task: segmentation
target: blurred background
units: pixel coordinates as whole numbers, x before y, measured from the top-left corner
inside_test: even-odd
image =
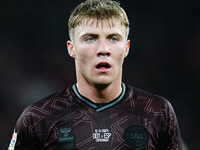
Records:
[[[190,150],[195,150],[200,148],[200,116],[199,100],[200,78],[200,0],[145,0],[121,0],[121,4],[128,14],[130,22],[130,29],[131,49],[129,55],[125,60],[123,81],[131,85],[162,96],[168,99],[174,107],[179,123],[182,136],[185,143]],[[76,83],[75,74],[74,63],[73,59],[68,56],[66,48],[66,43],[68,39],[67,23],[71,10],[83,0],[39,0],[41,1],[23,0],[18,1],[12,0],[0,1],[0,121],[0,150],[7,149],[9,144],[16,121],[26,106],[40,99]]]

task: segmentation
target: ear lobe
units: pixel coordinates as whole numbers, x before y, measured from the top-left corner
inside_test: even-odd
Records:
[[[67,41],[67,45],[68,53],[72,58],[75,58],[74,46],[72,41]]]
[[[124,53],[125,53],[124,56],[125,57],[128,55],[130,47],[130,40],[127,40],[126,47],[126,49]]]

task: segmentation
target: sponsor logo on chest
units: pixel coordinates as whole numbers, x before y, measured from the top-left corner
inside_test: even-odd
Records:
[[[109,129],[95,129],[94,133],[93,134],[93,139],[97,142],[109,142],[109,140],[112,134],[109,132]]]

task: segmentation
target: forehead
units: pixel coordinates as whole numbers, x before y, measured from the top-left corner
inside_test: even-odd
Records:
[[[83,20],[75,29],[75,36],[77,35],[82,36],[80,35],[88,33],[101,34],[119,34],[123,36],[125,36],[125,26],[121,24],[121,21],[117,19],[111,18],[109,19],[100,20],[96,19],[83,19]]]

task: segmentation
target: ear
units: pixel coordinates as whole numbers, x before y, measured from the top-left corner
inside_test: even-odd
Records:
[[[67,41],[67,45],[68,53],[72,58],[75,58],[74,45],[72,41]]]
[[[127,40],[126,44],[125,55],[124,53],[124,58],[128,55],[130,47],[130,40]]]

